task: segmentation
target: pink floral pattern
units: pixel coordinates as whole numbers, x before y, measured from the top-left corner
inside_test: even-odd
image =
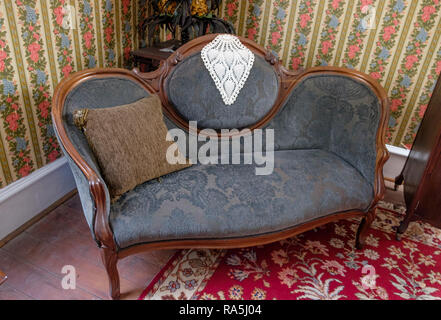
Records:
[[[287,12],[289,5],[289,0],[279,0],[274,2],[274,5],[272,15],[272,20],[270,24],[269,33],[269,38],[267,48],[277,55],[279,54],[282,48],[282,43],[284,32],[284,26],[286,22]]]
[[[320,39],[320,44],[318,50],[316,65],[328,65],[331,60],[332,60],[336,42],[337,41],[336,36],[338,33],[340,25],[340,19],[343,14],[345,6],[347,5],[345,1],[341,0],[333,0],[328,2],[328,6],[326,12],[326,17],[324,22],[325,26],[322,31]]]
[[[407,100],[407,96],[411,89],[414,77],[418,74],[418,68],[423,56],[423,50],[428,44],[430,38],[428,33],[434,28],[437,15],[441,7],[441,2],[438,0],[423,0],[421,4],[417,19],[413,26],[412,34],[406,44],[404,57],[398,70],[398,76],[391,91],[391,99],[392,103],[390,113],[389,129],[387,135],[387,143],[393,143],[392,138],[399,124],[398,120],[400,119],[403,113],[403,109]]]
[[[238,20],[239,0],[224,0],[224,18],[228,20],[234,25],[236,24]]]
[[[368,73],[374,78],[380,81],[382,80],[385,74],[385,67],[392,58],[392,49],[395,45],[398,32],[402,25],[400,22],[402,21],[407,4],[401,0],[400,0],[390,2],[382,22],[381,29],[378,40],[377,39],[374,55],[371,63],[369,66]]]
[[[11,56],[11,51],[10,47],[6,41],[5,19],[0,17],[0,107],[0,116],[3,121],[3,126],[5,130],[8,150],[12,158],[13,169],[18,178],[26,176],[36,168],[31,156],[30,142],[26,134],[26,127],[24,121],[24,115],[23,108],[20,104],[17,84],[14,79],[14,69]],[[2,185],[0,180],[0,186]]]
[[[47,63],[44,52],[44,42],[43,44],[40,16],[37,10],[37,0],[30,0],[22,1],[16,0],[18,11],[19,23],[21,27],[21,36],[25,46],[28,50],[24,53],[27,61],[27,68],[31,79],[30,84],[32,88],[31,96],[32,96],[36,110],[38,122],[37,124],[40,129],[42,141],[42,147],[46,162],[52,162],[60,156],[60,148],[56,139],[50,115],[52,89],[48,80]],[[26,166],[26,170],[22,172],[27,173],[31,170]]]
[[[131,23],[132,11],[132,5],[131,0],[122,0],[122,24],[124,32],[123,35],[123,40],[122,44],[123,48],[124,66],[130,69],[131,65],[130,54],[133,45],[132,36],[132,32],[133,32]]]
[[[87,68],[93,68],[97,66],[96,50],[95,37],[96,39],[94,24],[93,5],[93,1],[89,0],[83,0],[79,2],[80,23],[79,27],[80,27],[81,42],[82,46],[84,63]]]
[[[260,20],[262,12],[262,5],[264,1],[262,0],[249,0],[248,13],[246,27],[246,37],[251,40],[256,41],[257,39],[257,35],[259,34],[260,30],[260,24],[261,20]]]
[[[0,188],[27,175],[43,165],[56,159],[61,156],[61,151],[56,139],[51,119],[52,97],[57,83],[64,78],[81,69],[102,66],[117,67],[129,66],[127,57],[135,46],[133,42],[134,34],[133,25],[135,18],[134,1],[127,0],[116,2],[112,0],[78,0],[73,7],[71,1],[63,0],[14,0],[0,3],[0,119],[2,126],[0,137],[3,147],[0,151],[0,156],[4,161],[0,167]],[[116,29],[115,13],[115,3],[119,6],[120,20]],[[71,9],[77,18],[72,27],[68,23],[71,17],[67,15]],[[121,52],[117,52],[116,43],[121,40]],[[123,18],[128,24],[123,23]]]
[[[380,210],[366,241],[365,249],[359,250],[354,249],[355,235],[360,219],[344,220],[328,224],[289,239],[263,246],[222,251],[216,250],[184,250],[179,252],[164,269],[155,282],[149,286],[140,298],[147,299],[202,299],[209,300],[220,299],[224,300],[301,299],[326,300],[357,299],[379,299],[383,300],[396,299],[441,299],[441,231],[426,224],[412,222],[401,243],[395,239],[394,232],[399,222],[403,217],[401,213],[385,208]],[[389,208],[391,204],[381,204]]]
[[[103,17],[102,18],[103,29],[104,51],[105,55],[106,67],[114,67],[116,64],[115,41],[115,32],[114,23],[115,25],[114,16],[114,1],[106,0],[102,2]]]
[[[410,124],[403,138],[403,143],[406,148],[410,149],[415,138],[420,124],[423,118],[431,97],[436,84],[436,80],[439,78],[441,71],[441,46],[436,53],[436,58],[430,70],[426,84],[420,97],[419,102],[410,120]]]
[[[362,55],[364,47],[364,40],[369,33],[369,31],[366,27],[365,23],[369,13],[370,6],[374,5],[373,4],[373,0],[359,0],[357,3],[356,9],[354,13],[354,18],[352,26],[351,31],[348,36],[348,41],[346,46],[345,53],[343,60],[343,64],[348,68],[352,69],[359,64],[360,60],[360,56]]]
[[[297,70],[304,66],[305,58],[305,54],[308,48],[309,42],[309,38],[311,31],[311,26],[313,22],[314,16],[314,9],[317,4],[316,1],[304,0],[299,3],[299,12],[296,26],[295,31],[294,43],[291,52],[289,63],[289,69]]]
[[[60,78],[62,79],[70,75],[70,74],[74,69],[73,53],[72,38],[68,28],[63,27],[63,20],[67,18],[68,13],[65,9],[66,0],[54,0],[49,3],[51,3],[51,7],[54,25],[54,30],[57,49],[57,59],[59,67],[61,71]]]

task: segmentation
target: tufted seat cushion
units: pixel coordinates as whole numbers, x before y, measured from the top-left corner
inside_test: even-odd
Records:
[[[275,170],[270,176],[256,176],[254,165],[198,165],[164,176],[161,182],[155,180],[144,183],[122,196],[110,209],[110,224],[114,232],[116,241],[121,249],[136,244],[154,241],[211,238],[225,238],[242,237],[280,231],[333,213],[355,209],[366,210],[373,198],[373,188],[355,168],[345,161],[332,153],[317,149],[312,150],[288,150],[275,152]]]

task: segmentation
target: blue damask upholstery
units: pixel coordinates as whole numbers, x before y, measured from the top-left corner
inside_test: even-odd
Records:
[[[184,170],[164,176],[161,182],[155,180],[147,182],[126,193],[110,208],[110,224],[119,247],[125,248],[135,244],[156,241],[205,238],[216,239],[248,236],[278,231],[337,212],[357,209],[366,210],[373,198],[373,189],[357,170],[339,157],[329,152],[317,150],[289,150],[275,152],[275,169],[272,175],[264,176],[256,176],[253,165],[196,165]]]
[[[275,133],[275,150],[309,149],[316,148],[330,151],[341,157],[359,170],[369,183],[373,186],[376,160],[376,135],[380,119],[380,102],[372,90],[363,83],[342,75],[321,74],[308,76],[295,87],[283,109],[272,119],[266,128],[273,128]]]
[[[275,137],[275,150],[309,149],[314,148],[327,150],[335,153],[356,167],[373,186],[376,158],[376,135],[380,119],[380,104],[374,92],[365,84],[343,75],[320,74],[309,76],[300,82],[293,90],[284,106],[265,128],[274,129]],[[253,86],[249,79],[241,92],[236,103],[230,106],[224,106],[222,100],[207,72],[198,71],[201,75],[195,76],[192,67],[198,66],[199,59],[196,55],[183,62],[182,70],[177,68],[179,76],[172,76],[168,86],[168,94],[171,98],[175,107],[188,119],[193,121],[198,120],[198,128],[241,128],[242,123],[238,124],[243,114],[252,106],[257,106],[253,101],[257,96],[252,90]],[[259,113],[255,110],[248,124],[254,124],[269,111],[266,109]],[[262,68],[262,78],[268,77],[274,71]],[[189,90],[190,87],[201,88],[200,83],[206,83],[203,88],[195,91]],[[170,129],[176,126],[168,120],[167,125]],[[259,57],[262,64],[268,68],[269,64]],[[212,115],[217,120],[210,120]],[[206,94],[213,91],[217,94]],[[263,101],[259,96],[258,102]],[[260,87],[255,85],[255,89]],[[210,117],[206,118],[209,113]]]
[[[198,121],[198,126],[202,128],[223,129],[247,127],[259,121],[270,111],[277,97],[278,89],[278,79],[273,67],[260,57],[256,55],[254,64],[246,83],[234,104],[226,107],[210,75],[204,65],[199,52],[180,63],[172,72],[166,84],[166,92],[170,102],[185,120]]]
[[[275,169],[273,175],[257,176],[253,165],[197,165],[163,177],[162,182],[150,181],[125,194],[116,203],[111,204],[107,188],[105,190],[109,221],[118,245],[122,248],[145,242],[181,239],[242,237],[278,231],[337,212],[349,210],[366,210],[372,201],[376,151],[375,141],[380,115],[380,106],[377,96],[363,83],[342,75],[319,74],[307,76],[295,87],[284,105],[266,127],[275,129]],[[207,72],[192,71],[199,58],[195,55],[178,65],[167,86],[169,98],[181,114],[192,120],[198,120],[199,127],[224,128],[244,127],[260,120],[272,106],[278,89],[278,83],[272,67],[258,56],[252,73],[234,105],[225,107]],[[83,134],[73,125],[72,112],[79,108],[101,108],[131,103],[149,95],[138,83],[125,78],[111,78],[86,80],[71,91],[66,99],[63,111],[65,129],[70,140],[92,169],[100,175],[99,166]],[[95,205],[90,195],[88,181],[70,157],[65,153],[74,174],[86,218],[93,235],[94,209]],[[169,120],[165,119],[169,129],[177,126]],[[210,89],[200,90],[203,85]]]

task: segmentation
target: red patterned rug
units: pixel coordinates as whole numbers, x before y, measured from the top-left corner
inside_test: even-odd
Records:
[[[343,220],[326,225],[286,240],[267,245],[242,249],[224,250],[179,250],[141,295],[139,299],[220,299],[224,300],[301,299],[441,299],[441,231],[426,224],[416,222],[412,223],[400,242],[395,239],[395,230],[403,216],[403,208],[396,209],[390,204],[382,203],[363,250],[354,249],[355,234],[359,221],[358,219]]]

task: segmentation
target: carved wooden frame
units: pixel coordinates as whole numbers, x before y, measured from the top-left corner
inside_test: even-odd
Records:
[[[188,129],[188,125],[170,104],[166,95],[164,88],[167,77],[180,61],[191,55],[200,51],[202,47],[212,40],[217,35],[208,35],[198,38],[182,46],[173,54],[155,71],[148,73],[141,73],[137,70],[130,71],[122,69],[91,69],[78,72],[63,80],[56,88],[53,100],[52,117],[55,129],[65,150],[79,168],[89,182],[90,193],[94,202],[95,214],[93,225],[93,231],[100,248],[102,259],[108,275],[110,286],[110,296],[114,299],[120,298],[120,287],[117,266],[118,260],[133,254],[148,250],[163,249],[204,248],[235,248],[266,244],[296,235],[321,225],[344,218],[363,216],[356,238],[356,245],[358,249],[363,246],[367,232],[375,216],[375,210],[378,202],[384,195],[383,165],[389,157],[385,144],[385,138],[389,106],[389,100],[385,91],[377,81],[367,75],[357,71],[338,67],[316,67],[305,71],[293,72],[286,70],[275,56],[252,41],[248,39],[240,37],[241,42],[250,49],[253,53],[263,57],[273,66],[279,79],[279,92],[273,107],[263,119],[248,128],[253,129],[262,127],[272,119],[288,97],[292,89],[303,79],[313,74],[332,74],[345,75],[367,85],[378,96],[381,106],[381,116],[376,138],[376,162],[374,188],[374,198],[367,212],[357,211],[351,211],[336,213],[310,221],[282,231],[248,237],[216,239],[181,240],[144,243],[121,249],[116,244],[107,214],[105,190],[105,183],[83,158],[68,137],[63,124],[63,112],[64,102],[67,96],[76,86],[90,79],[113,77],[120,77],[129,79],[136,82],[142,86],[150,93],[157,93],[163,102],[164,112],[168,117],[182,127]]]
[[[163,110],[167,117],[180,127],[189,130],[188,121],[182,117],[171,104],[166,94],[166,83],[168,77],[180,62],[189,57],[201,51],[203,47],[213,40],[218,34],[210,34],[198,38],[185,44],[181,47],[166,60],[162,63],[158,69],[149,73],[140,73],[137,69],[133,69],[135,73],[150,85],[151,85],[160,97],[163,104]],[[247,38],[239,37],[242,43],[251,50],[254,54],[264,58],[267,62],[273,66],[278,78],[279,91],[273,106],[263,118],[254,124],[248,127],[251,130],[262,127],[271,120],[283,104],[292,88],[294,84],[294,80],[300,75],[301,71],[288,71],[273,54]],[[198,132],[203,129],[198,127]],[[234,132],[229,135],[234,135]]]

